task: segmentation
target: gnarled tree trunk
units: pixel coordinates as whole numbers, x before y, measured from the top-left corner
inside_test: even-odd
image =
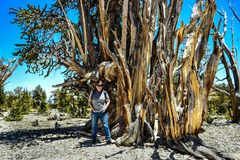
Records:
[[[141,144],[146,131],[150,132],[149,136],[153,136],[154,123],[150,123],[149,119],[147,119],[148,112],[153,112],[150,114],[157,114],[159,118],[159,132],[168,146],[179,150],[183,152],[187,152],[197,157],[202,158],[206,157],[212,159],[217,159],[220,155],[210,150],[202,144],[197,135],[199,132],[205,116],[207,112],[207,101],[208,95],[213,83],[219,61],[222,53],[216,43],[217,37],[216,32],[213,39],[214,43],[213,52],[206,68],[203,73],[199,73],[199,67],[206,50],[210,31],[213,25],[213,19],[216,8],[215,2],[211,0],[207,0],[202,12],[202,1],[197,1],[193,9],[190,24],[186,25],[182,24],[180,28],[176,31],[176,26],[181,9],[182,1],[171,1],[169,5],[163,1],[159,2],[155,1],[146,0],[141,8],[138,2],[123,0],[123,6],[121,44],[116,36],[115,45],[118,56],[112,55],[113,62],[117,67],[117,90],[118,100],[117,107],[120,108],[119,116],[123,121],[123,135],[116,140],[119,145],[126,145]],[[180,46],[185,38],[186,44],[182,58],[178,53]],[[129,16],[129,21],[131,28],[127,31],[127,22],[125,17]],[[155,29],[156,18],[157,18],[159,27],[157,31]],[[156,109],[155,112],[149,107],[155,104]],[[149,84],[150,79],[155,79],[155,83]],[[126,49],[126,42],[130,43],[130,47]],[[130,36],[127,42],[126,35],[128,32]],[[191,143],[191,147],[187,146],[187,142]],[[154,37],[155,32],[158,32],[155,38]],[[193,146],[198,149],[192,150]],[[127,51],[130,55],[125,55]]]
[[[213,19],[216,8],[214,0],[207,0],[202,12],[202,1],[196,1],[191,18],[190,24],[184,25],[183,23],[177,31],[176,26],[178,18],[181,11],[182,1],[171,1],[169,5],[164,1],[155,1],[145,0],[141,8],[139,2],[124,0],[123,5],[121,43],[115,32],[115,44],[116,54],[112,53],[103,39],[101,42],[108,54],[112,59],[113,63],[116,68],[117,88],[117,110],[115,117],[119,117],[119,121],[110,121],[113,122],[123,122],[119,128],[123,135],[117,139],[117,145],[137,145],[142,144],[146,135],[156,140],[154,136],[155,117],[159,118],[159,132],[168,146],[193,155],[200,158],[206,157],[212,159],[216,159],[221,156],[203,145],[197,136],[200,130],[205,116],[207,112],[207,101],[208,95],[213,83],[219,61],[222,53],[217,44],[217,35],[216,31],[213,38],[214,44],[214,48],[205,70],[201,74],[199,69],[202,59],[205,54],[211,28],[213,27]],[[182,58],[178,52],[184,40],[187,40]],[[155,22],[158,22],[159,27],[157,28]],[[191,143],[190,148],[186,143]],[[192,147],[198,148],[194,151]],[[126,29],[129,25],[129,30]],[[129,35],[128,39],[125,37]]]

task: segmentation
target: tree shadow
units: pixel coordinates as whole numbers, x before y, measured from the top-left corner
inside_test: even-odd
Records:
[[[79,146],[80,148],[85,147],[92,147],[92,141],[90,140],[86,140],[83,142],[79,142]]]
[[[18,143],[36,140],[36,139],[39,140],[49,142],[57,140],[72,138],[80,138],[80,133],[77,131],[82,131],[84,128],[84,126],[73,126],[71,127],[51,128],[42,129],[26,130],[20,130],[5,132],[1,132],[0,135],[0,143],[3,144],[13,144],[13,145]]]
[[[155,148],[153,153],[151,157],[152,159],[153,160],[162,160],[164,159],[160,157],[161,152],[159,155],[159,148],[161,148],[165,150],[169,149],[168,148],[166,145],[166,144],[160,137],[154,144],[154,148]],[[177,151],[172,150],[169,156],[167,157],[169,158],[163,158],[166,160],[176,160],[176,158],[174,158],[174,155],[177,153],[182,153]]]
[[[93,141],[89,139],[82,142],[79,142],[79,146],[80,148],[87,147],[93,147],[104,146],[107,144],[102,142],[98,140],[97,139],[97,143],[93,145],[92,142]]]
[[[119,154],[121,155],[125,150],[121,150],[117,152],[110,155],[105,155],[105,159],[106,159],[110,158],[111,160],[111,156],[112,157]]]
[[[151,157],[152,159],[153,160],[161,160],[158,150],[158,148],[155,148],[153,153]]]
[[[151,157],[152,159],[153,160],[163,160],[163,158],[160,158],[160,155],[158,149],[160,148],[156,147],[158,148],[155,148],[153,153]],[[169,156],[169,157],[164,160],[176,160],[178,159],[174,158],[174,154],[179,153],[175,151],[172,151]]]
[[[177,152],[174,151],[170,153],[172,154],[169,155],[169,159],[168,157],[167,160],[177,160],[174,158],[174,154]]]

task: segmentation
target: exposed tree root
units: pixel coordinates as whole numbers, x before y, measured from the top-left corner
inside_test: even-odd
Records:
[[[138,136],[138,132],[140,125],[139,118],[137,118],[134,122],[133,124],[132,122],[127,131],[128,132],[126,132],[120,137],[116,140],[116,145],[132,146],[134,143],[135,142],[136,142]]]
[[[178,139],[172,140],[168,140],[161,138],[156,139],[156,145],[165,145],[165,146],[175,150],[182,153],[191,155],[195,157],[195,158],[204,159],[219,160],[224,159],[229,160],[233,160],[233,158],[227,156],[222,153],[218,152],[216,149],[206,146],[202,140],[196,135],[188,135]],[[140,119],[138,117],[130,126],[126,132],[120,137],[116,140],[116,145],[120,146],[121,145],[127,146],[138,145],[136,146],[143,144],[141,143],[147,140],[146,136],[147,137],[151,137],[152,141],[153,139],[153,131],[150,125],[146,122],[144,122],[144,127],[141,133],[140,127],[141,129],[140,120]]]
[[[89,132],[90,132],[91,128],[91,119],[87,121],[84,127],[84,131]]]
[[[195,158],[204,159],[221,160],[219,159],[233,160],[233,158],[227,156],[217,151],[216,149],[206,146],[202,140],[196,135],[188,135],[178,139],[172,140],[168,140],[161,138],[156,139],[156,145],[165,145],[165,146],[175,150],[182,153],[191,155],[195,157]],[[140,118],[137,118],[129,127],[127,130],[123,130],[123,124],[119,121],[112,129],[112,137],[114,138],[119,137],[116,141],[116,145],[131,146],[133,145],[138,146],[144,144],[141,142],[145,142],[148,140],[154,140],[153,131],[150,125],[149,125],[145,120],[143,129],[141,131],[141,122]]]
[[[148,140],[153,140],[153,131],[150,125],[145,121],[144,123],[143,130],[141,130],[141,122],[140,118],[138,118],[134,121],[135,122],[131,124],[126,133],[125,133],[120,137],[116,140],[116,144],[119,145],[129,146],[136,145],[134,146],[142,145],[144,144],[142,143]]]
[[[231,158],[217,151],[216,149],[206,146],[203,142],[198,136],[194,135],[187,135],[189,136],[185,136],[180,139],[172,140],[165,140],[161,138],[157,139],[156,142],[157,145],[164,145],[170,148],[180,152],[182,153],[189,154],[197,158],[204,159],[219,160],[224,159],[229,160],[233,160],[233,158]]]
[[[120,122],[116,124],[111,130],[111,135],[113,139],[117,139],[115,138],[120,137],[123,135],[124,131],[124,129],[122,121],[118,121]]]

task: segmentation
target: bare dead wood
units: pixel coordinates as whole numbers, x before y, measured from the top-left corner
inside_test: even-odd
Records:
[[[232,6],[230,0],[228,0],[228,3],[230,8],[234,15],[237,19],[240,23],[240,18],[237,13]]]
[[[230,96],[229,92],[228,92],[224,90],[214,86],[213,88],[212,86],[213,89],[219,92],[223,93],[228,96]]]
[[[19,64],[19,61],[17,60],[7,60],[3,58],[0,58],[0,85],[2,88],[5,84],[7,80],[12,74],[15,71]]]
[[[229,65],[227,61],[225,55],[223,55],[222,59],[221,59],[226,71],[227,79],[229,86],[229,92],[231,96],[230,97],[232,102],[233,118],[233,122],[238,122],[238,121],[240,117],[240,110],[239,112],[238,107],[240,104],[240,100],[237,96],[240,90],[239,79],[240,81],[240,74],[238,70],[238,65],[236,59],[235,61],[234,52],[234,42],[232,45],[232,51],[229,49],[224,40],[223,34],[219,34],[218,32],[217,36],[219,37],[217,37],[224,52],[229,60],[230,64]],[[233,74],[233,79],[232,81],[230,74],[230,70]],[[234,38],[234,33],[232,29],[232,38]],[[224,24],[225,28],[226,28],[226,23]],[[226,32],[226,29],[223,30]],[[226,15],[224,18],[226,19]],[[234,86],[233,84],[234,81]],[[233,42],[233,39],[232,40]]]
[[[221,61],[222,61],[225,68],[226,76],[228,82],[229,88],[229,92],[231,100],[232,110],[233,113],[229,115],[232,115],[233,119],[233,122],[237,122],[239,118],[240,112],[239,114],[238,105],[238,96],[237,98],[236,93],[233,82],[232,81],[230,74],[230,69],[229,69],[227,61],[224,55],[223,55],[221,59]]]
[[[83,0],[80,0],[81,15],[82,19],[82,23],[84,36],[84,52],[87,53],[88,51],[87,47],[88,48],[87,30],[86,22],[85,18],[86,20],[85,15],[85,10],[83,5],[83,1],[82,3]]]
[[[196,158],[201,159],[206,159],[204,158],[211,159],[220,159],[233,160],[233,158],[231,158],[228,156],[222,153],[217,151],[216,149],[206,146],[198,136],[197,136],[191,135],[193,136],[186,136],[179,138],[181,139],[165,141],[161,139],[159,139],[158,138],[157,143],[161,145],[166,145],[171,148],[175,150],[179,150],[179,151],[184,153],[186,150],[192,155]]]
[[[101,39],[107,43],[108,45],[109,43],[109,22],[108,24],[109,20],[107,18],[107,12],[105,7],[105,3],[104,0],[99,0],[99,14],[100,18],[101,30],[99,30],[100,34],[99,32],[100,39]],[[109,58],[105,50],[104,51],[104,47],[102,51],[103,58],[104,60],[108,60]]]
[[[123,56],[125,60],[126,58],[126,43],[127,31],[127,27],[128,11],[129,6],[128,8],[128,6],[129,0],[123,0],[123,10],[122,15],[123,13],[122,18],[122,33],[121,46],[122,52],[118,53],[121,55],[119,56]]]

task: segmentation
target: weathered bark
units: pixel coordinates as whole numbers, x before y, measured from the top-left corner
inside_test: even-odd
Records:
[[[118,104],[123,106],[121,117],[125,128],[123,136],[117,139],[117,145],[126,145],[141,144],[143,140],[144,128],[151,127],[145,130],[151,131],[150,136],[154,136],[153,134],[154,122],[150,126],[146,118],[149,111],[154,115],[158,113],[160,120],[160,131],[167,142],[174,142],[178,149],[184,144],[182,137],[186,140],[189,135],[194,135],[198,134],[202,124],[204,116],[207,111],[207,97],[213,83],[221,53],[216,42],[216,35],[214,38],[214,50],[206,69],[203,80],[198,75],[197,70],[205,52],[212,23],[215,11],[215,4],[212,0],[206,2],[204,11],[198,10],[192,18],[192,20],[185,31],[183,24],[181,27],[176,38],[178,43],[175,53],[173,52],[175,38],[174,34],[175,26],[177,22],[178,16],[171,20],[170,16],[164,17],[167,11],[174,14],[179,15],[181,8],[181,1],[176,2],[172,1],[167,9],[162,6],[163,2],[160,2],[160,8],[162,8],[163,16],[159,15],[164,20],[160,24],[157,51],[157,61],[160,65],[160,67],[151,66],[154,74],[159,73],[162,79],[158,86],[163,89],[158,90],[162,96],[161,102],[155,98],[152,92],[148,88],[147,79],[148,81],[148,68],[150,64],[153,40],[153,32],[149,29],[154,27],[154,16],[149,19],[151,11],[157,16],[156,8],[150,6],[155,6],[150,1],[146,1],[142,11],[137,11],[147,14],[139,17],[141,23],[137,24],[141,30],[137,30],[138,34],[135,40],[135,29],[136,23],[132,12],[137,10],[131,7],[129,15],[131,26],[133,32],[129,51],[135,62],[132,62],[136,68],[131,68],[131,75],[129,75],[129,70],[126,64],[125,46],[126,44],[126,21],[123,20],[122,29],[122,40],[121,45],[116,37],[116,46],[119,56],[114,58],[119,60],[116,64],[121,66],[116,69],[120,72],[117,76],[118,93],[123,93],[118,99]],[[181,149],[199,158],[208,157],[215,158],[220,155],[214,155],[209,149],[209,155],[205,155],[199,151],[194,151],[186,146]],[[187,42],[182,61],[178,67],[176,62],[178,57],[178,49],[183,40],[188,34]],[[154,113],[147,108],[155,103],[160,105],[155,106],[158,108]],[[179,80],[177,84],[174,81],[176,70],[180,70]],[[199,19],[201,18],[201,23],[196,27],[196,32],[192,29]],[[132,89],[128,88],[124,82],[132,82]],[[123,10],[123,19],[126,18],[127,10]],[[201,8],[201,4],[198,0],[195,7]],[[123,8],[127,6],[127,1],[123,1]],[[132,99],[128,97],[128,93],[132,93]],[[151,23],[145,23],[147,19]],[[134,51],[134,43],[137,47]],[[134,6],[130,2],[130,7]],[[178,92],[174,91],[177,87]],[[172,6],[178,6],[177,9]],[[167,28],[166,26],[172,26]]]
[[[171,1],[168,7],[165,6],[166,2],[149,1],[145,1],[143,8],[139,10],[139,5],[132,1],[124,0],[123,5],[121,44],[116,33],[114,31],[117,55],[111,52],[106,41],[102,40],[101,42],[106,52],[112,60],[115,67],[117,90],[117,101],[114,120],[110,119],[110,124],[116,124],[113,130],[113,134],[122,135],[117,140],[117,145],[141,145],[146,139],[153,139],[157,140],[157,135],[161,135],[166,145],[182,152],[191,154],[199,158],[204,158],[217,159],[224,156],[210,149],[202,144],[199,138],[195,136],[199,133],[205,116],[207,112],[207,100],[209,92],[212,87],[218,64],[222,53],[217,45],[217,34],[215,33],[214,40],[214,49],[205,71],[202,77],[199,76],[198,69],[205,53],[210,31],[213,25],[213,18],[216,10],[215,2],[211,0],[206,1],[204,11],[201,10],[202,6],[202,1],[197,1],[192,14],[190,24],[186,25],[182,24],[176,33],[175,27],[181,10],[182,1]],[[178,50],[184,39],[186,39],[186,45],[182,59],[179,60]],[[157,16],[159,19],[159,29],[155,41],[154,36],[155,20]],[[128,50],[126,45],[128,40],[127,35],[130,31],[129,38],[130,44]],[[131,27],[127,30],[128,22]],[[177,42],[176,49],[173,41]],[[131,20],[126,21],[127,17]],[[158,117],[159,122],[155,121]],[[147,138],[143,135],[150,136]],[[196,146],[196,150],[192,149]]]

